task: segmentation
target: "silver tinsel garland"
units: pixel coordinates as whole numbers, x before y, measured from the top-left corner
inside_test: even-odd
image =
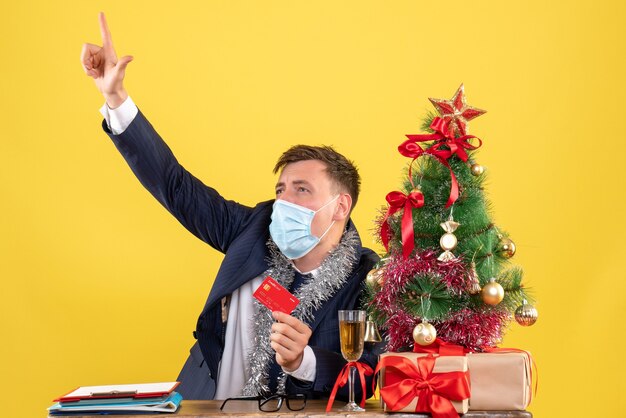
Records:
[[[301,301],[291,315],[310,326],[314,319],[313,312],[318,309],[338,291],[345,283],[357,259],[356,248],[359,242],[356,231],[346,231],[339,244],[324,260],[314,278],[306,280],[294,294]],[[266,395],[270,392],[268,384],[269,370],[274,358],[275,353],[270,344],[271,327],[274,322],[270,310],[255,299],[255,309],[256,313],[253,325],[255,338],[248,356],[249,362],[249,378],[243,390],[243,396],[256,396],[262,394]],[[285,288],[289,288],[294,279],[295,270],[292,262],[283,255],[271,239],[267,243],[270,252],[269,269],[263,274],[273,278]],[[285,393],[286,374],[281,372],[278,381],[278,393]]]

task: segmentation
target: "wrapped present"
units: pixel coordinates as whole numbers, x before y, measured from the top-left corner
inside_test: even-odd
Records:
[[[469,402],[469,410],[525,410],[531,401],[532,369],[534,362],[529,352],[513,348],[486,348],[484,353],[471,352],[463,347],[446,342],[438,338],[434,343],[428,346],[415,345],[414,350],[421,354],[432,353],[444,356],[467,356],[471,387],[471,394]]]
[[[496,352],[488,353],[467,353],[471,385],[471,394],[469,402],[470,410],[525,410],[530,403],[532,378],[531,371],[531,357],[529,353],[522,351],[508,351],[504,349]]]
[[[470,390],[467,357],[461,356],[437,356],[430,354],[405,352],[407,353],[385,353],[381,355],[376,371],[380,371],[380,392],[385,411],[402,412],[430,412],[434,418],[458,417],[458,413],[466,413],[468,410]]]

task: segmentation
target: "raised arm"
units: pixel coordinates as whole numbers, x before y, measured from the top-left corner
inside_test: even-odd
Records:
[[[87,75],[93,78],[98,89],[103,95],[109,107],[113,109],[121,105],[126,99],[128,95],[123,85],[126,67],[133,60],[133,56],[124,56],[118,59],[113,44],[112,38],[103,12],[99,12],[99,22],[102,41],[102,46],[86,43],[83,46],[81,53],[81,63],[84,70]]]
[[[221,252],[226,252],[231,244],[239,235],[252,215],[253,209],[233,201],[224,199],[216,190],[204,184],[185,169],[177,160],[172,152],[140,110],[126,130],[118,136],[111,133],[103,121],[103,127],[135,175],[146,189],[185,227],[199,238]]]
[[[120,133],[111,131],[107,125],[103,123],[103,128],[110,137],[138,179],[151,194],[191,232],[199,238],[220,251],[226,252],[232,242],[240,233],[253,212],[251,208],[222,198],[216,190],[203,184],[180,165],[171,151],[142,113],[138,112],[131,122]],[[117,57],[104,14],[100,12],[99,17],[102,45],[84,44],[81,55],[82,66],[88,76],[92,77],[110,108],[116,109],[129,97],[123,86],[126,66],[132,60],[132,56]]]

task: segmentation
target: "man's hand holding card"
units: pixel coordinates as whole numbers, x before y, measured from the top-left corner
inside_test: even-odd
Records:
[[[270,277],[267,277],[253,295],[262,303],[271,310],[274,318],[277,322],[272,325],[272,333],[270,336],[271,347],[275,350],[277,363],[287,371],[293,371],[299,368],[302,362],[304,350],[307,345],[312,333],[308,325],[296,318],[290,315],[300,301],[283,287]]]

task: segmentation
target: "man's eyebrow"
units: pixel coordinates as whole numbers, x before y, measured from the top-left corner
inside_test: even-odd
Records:
[[[294,185],[306,185],[310,187],[312,187],[312,184],[309,182],[305,180],[295,180],[291,183]],[[275,186],[276,189],[280,188],[278,187],[283,187],[285,186],[285,182],[278,182]]]

